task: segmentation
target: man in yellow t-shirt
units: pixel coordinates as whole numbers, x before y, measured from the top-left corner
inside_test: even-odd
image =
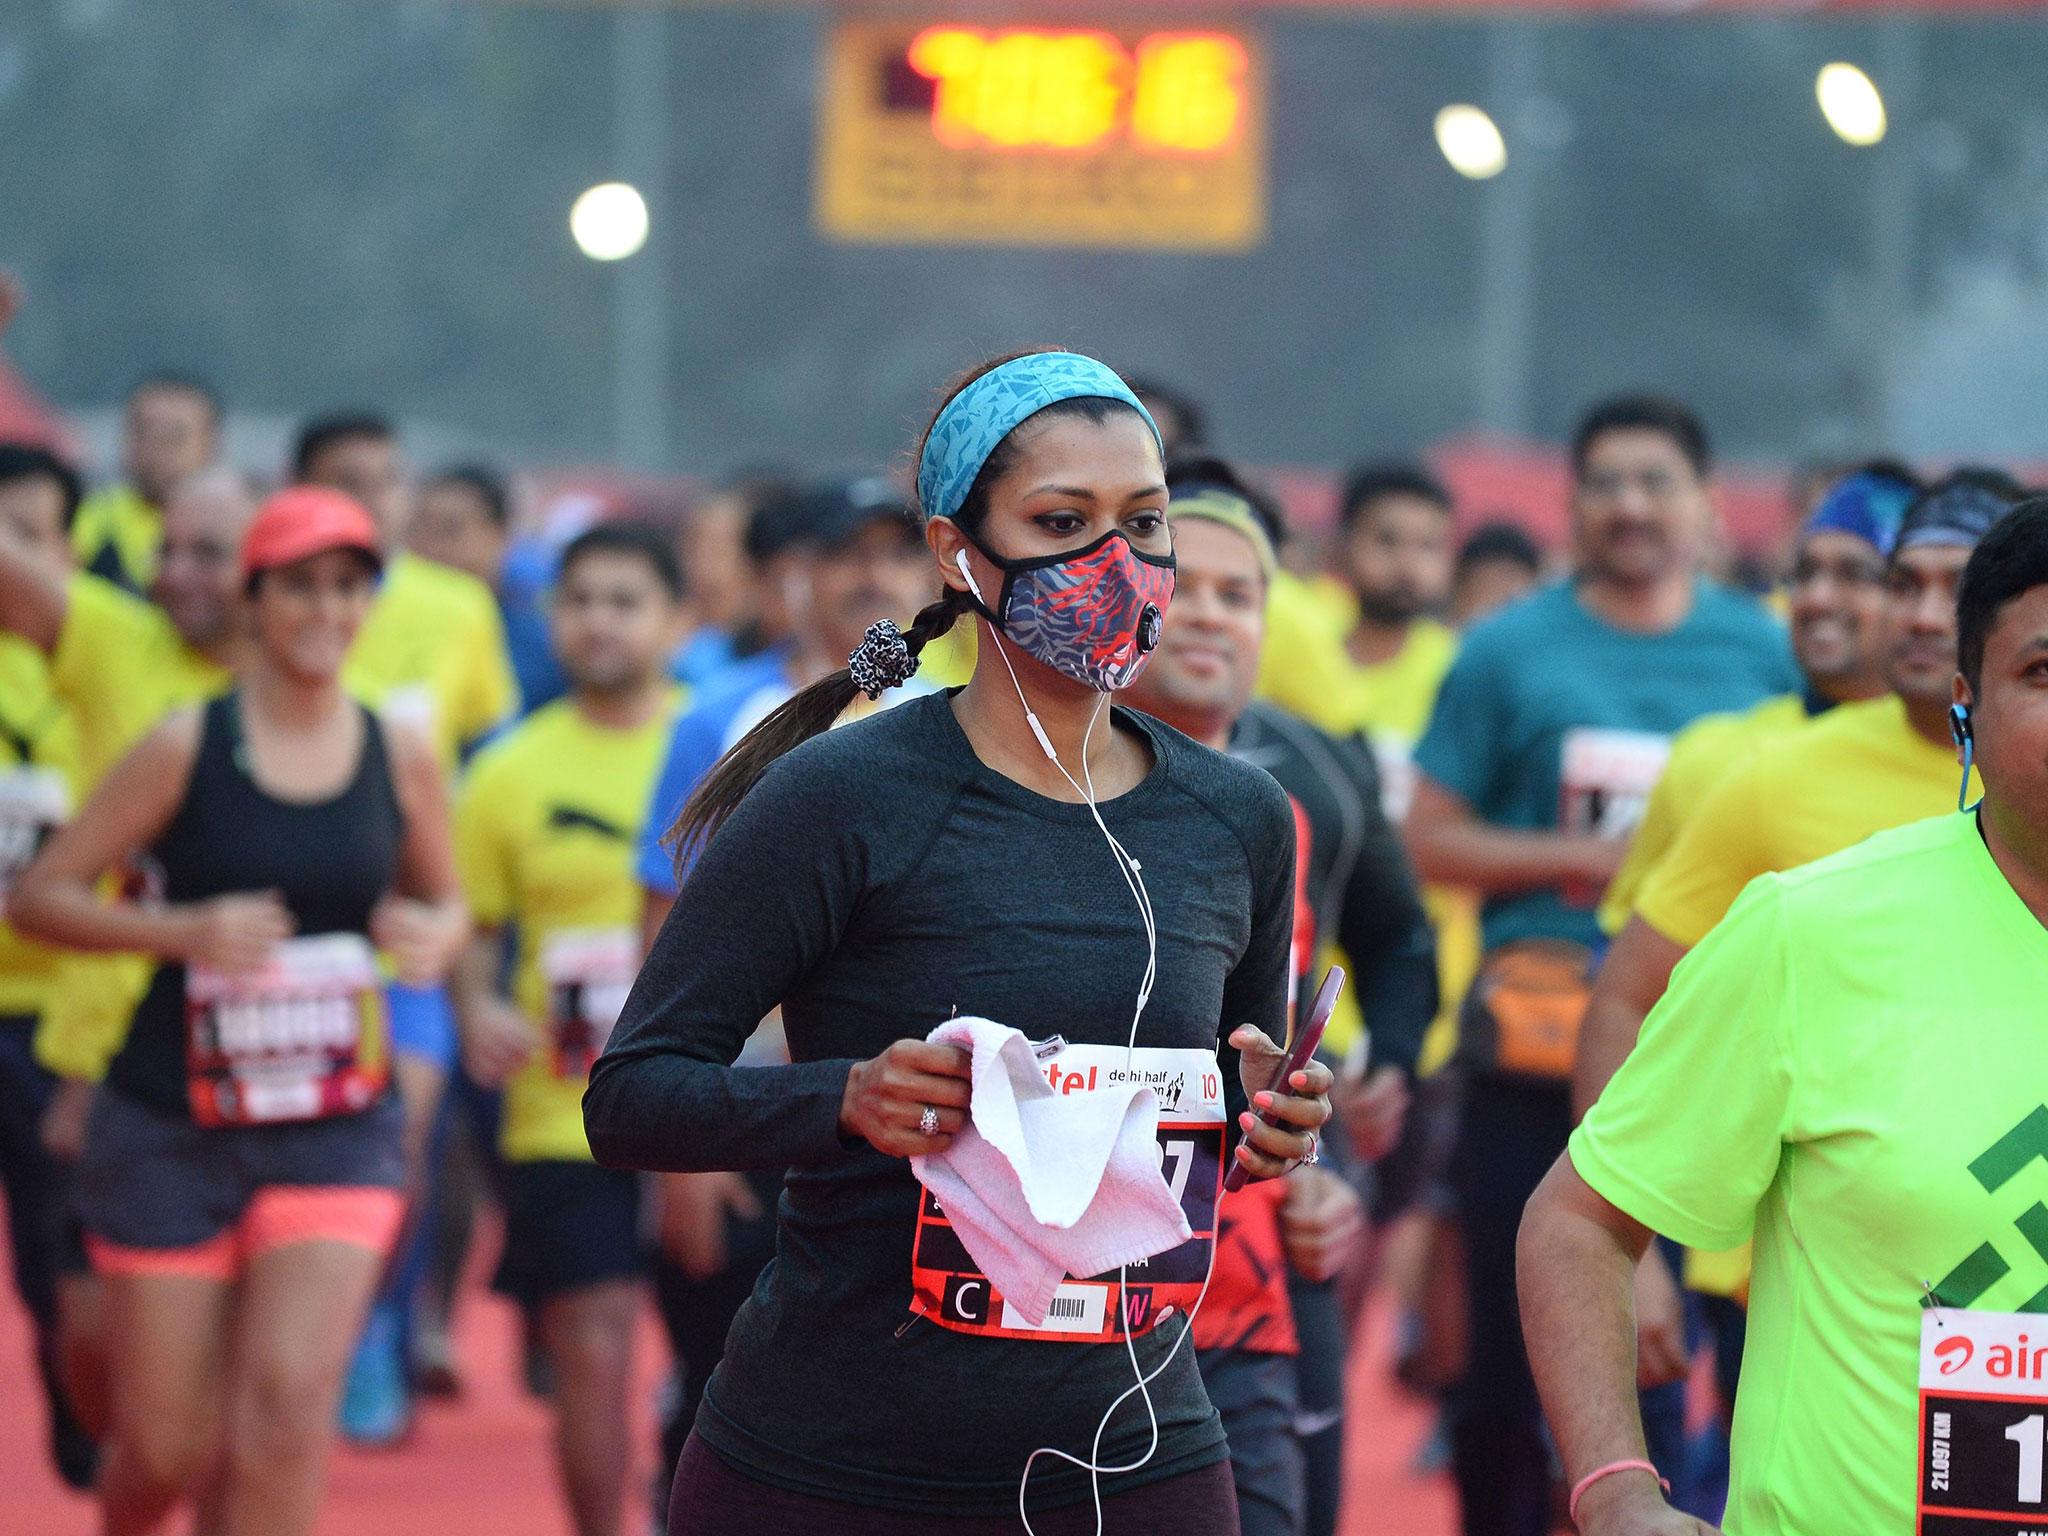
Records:
[[[1790,869],[1849,846],[1879,830],[1936,813],[1948,802],[1951,753],[1947,717],[1949,680],[1956,664],[1956,588],[1975,542],[2015,503],[2015,486],[1993,471],[1960,470],[1921,493],[1905,516],[1887,568],[1887,672],[1892,694],[1844,707],[1758,752],[1715,785],[1642,885],[1632,917],[1605,957],[1587,1013],[1574,1080],[1574,1105],[1583,1113],[1627,1054],[1680,958],[1720,920],[1749,881],[1762,873]]]
[[[1798,870],[1761,875],[1683,963],[1626,1061],[1527,1207],[1518,1254],[1522,1324],[1584,1536],[1694,1536],[1708,1529],[1661,1499],[1634,1412],[1628,1268],[1654,1231],[1706,1248],[1754,1236],[1756,1264],[1743,1388],[1735,1406],[1729,1536],[1862,1536],[1866,1533],[2036,1532],[2048,1526],[2048,1349],[2048,1242],[2040,1196],[2048,1189],[2048,1036],[2041,1027],[2048,986],[2048,499],[2033,499],[1986,533],[1961,580],[1956,735],[1983,776],[1981,806],[1899,826]]]
[[[4,1190],[15,1286],[33,1323],[52,1454],[60,1475],[72,1488],[91,1488],[96,1454],[62,1369],[65,1314],[77,1318],[81,1291],[91,1286],[70,1205],[68,1165],[51,1156],[41,1130],[59,1089],[58,1077],[34,1055],[36,1031],[59,980],[60,952],[26,939],[0,920],[0,1190]],[[9,890],[48,836],[71,816],[79,786],[77,746],[70,716],[54,691],[43,651],[16,635],[0,633],[0,913],[5,913]],[[79,503],[80,483],[72,468],[41,447],[0,443],[0,538],[11,550],[61,573],[70,566],[68,533]]]
[[[0,627],[48,657],[50,684],[76,729],[81,796],[168,712],[226,689],[238,639],[239,545],[255,499],[233,471],[212,468],[181,482],[164,505],[163,542],[148,602],[90,574],[72,573],[0,533]],[[72,1084],[64,1090],[74,1122],[121,1038],[151,968],[133,957],[65,957],[63,982],[54,988],[36,1034],[37,1058]]]
[[[85,782],[93,784],[168,712],[226,688],[236,647],[240,593],[239,542],[255,503],[245,483],[230,470],[206,470],[180,484],[165,503],[161,554],[146,602],[91,574],[68,575],[0,543],[0,625],[48,654],[55,688],[75,718]]]
[[[70,535],[80,566],[134,593],[146,593],[154,580],[163,535],[162,514],[171,493],[179,484],[214,463],[220,447],[222,419],[220,398],[208,384],[187,375],[157,372],[139,381],[128,397],[123,426],[123,470],[127,478],[84,499]]]
[[[556,650],[571,683],[570,695],[544,707],[479,754],[460,793],[456,822],[458,859],[479,932],[456,983],[465,1057],[479,1082],[505,1085],[500,1148],[506,1162],[507,1232],[497,1285],[533,1313],[556,1374],[556,1440],[563,1487],[576,1530],[587,1536],[618,1532],[630,1465],[633,1336],[643,1300],[639,1178],[595,1165],[584,1134],[581,1101],[591,1063],[603,1049],[639,965],[641,896],[633,866],[636,846],[680,698],[664,667],[681,631],[681,577],[668,540],[653,528],[599,524],[564,549],[550,620]],[[510,997],[500,993],[501,935],[510,924],[520,945]]]
[[[1709,716],[1680,733],[1631,841],[1626,859],[1601,900],[1600,925],[1610,936],[1626,925],[1643,880],[1667,852],[1684,822],[1718,780],[1762,745],[1840,703],[1877,697],[1889,691],[1883,656],[1886,563],[1904,513],[1920,487],[1907,468],[1888,462],[1872,462],[1837,479],[1808,521],[1796,548],[1787,605],[1794,656],[1807,683],[1803,694],[1778,695],[1742,713]]]
[[[1334,553],[1337,578],[1275,595],[1280,626],[1263,658],[1260,694],[1335,735],[1364,732],[1379,758],[1391,816],[1405,813],[1408,754],[1427,725],[1437,689],[1457,650],[1454,632],[1433,617],[1448,601],[1453,563],[1452,503],[1445,489],[1418,466],[1369,464],[1351,473],[1342,492]]]

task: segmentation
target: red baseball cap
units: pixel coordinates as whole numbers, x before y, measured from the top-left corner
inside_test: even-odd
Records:
[[[325,486],[299,485],[278,492],[263,503],[246,530],[242,544],[240,562],[245,583],[258,574],[333,550],[349,550],[362,554],[377,571],[382,571],[383,559],[376,525],[366,510],[346,493]]]

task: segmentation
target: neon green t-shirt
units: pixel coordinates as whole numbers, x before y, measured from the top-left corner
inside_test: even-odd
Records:
[[[1921,1429],[1918,1397],[1923,1302],[1990,1312],[2048,1311],[2048,934],[1990,860],[1972,817],[1953,814],[1887,831],[1815,864],[1755,880],[1723,921],[1681,963],[1633,1052],[1569,1143],[1573,1166],[1599,1194],[1643,1224],[1696,1248],[1727,1248],[1754,1232],[1755,1274],[1734,1431],[1729,1536],[1856,1536],[1914,1532]]]

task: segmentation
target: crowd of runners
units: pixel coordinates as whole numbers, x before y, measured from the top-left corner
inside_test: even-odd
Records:
[[[2042,1524],[2048,1382],[2023,1333],[2048,1305],[2048,507],[1998,467],[1918,468],[1879,455],[1812,477],[1779,546],[1735,553],[1717,519],[1708,429],[1681,400],[1646,394],[1593,403],[1570,440],[1570,546],[1470,514],[1420,462],[1365,464],[1342,481],[1334,524],[1308,538],[1188,397],[1064,352],[987,363],[946,389],[906,473],[816,482],[758,470],[701,494],[680,520],[540,532],[500,466],[413,467],[391,422],[365,411],[307,420],[281,465],[227,464],[221,400],[195,376],[153,374],[127,400],[119,470],[99,483],[45,445],[0,442],[0,1175],[59,1476],[97,1498],[106,1535],[292,1536],[313,1529],[335,1434],[402,1454],[419,1399],[463,1390],[448,1323],[474,1233],[503,1232],[494,1282],[523,1316],[527,1387],[551,1404],[564,1530],[595,1536],[716,1531],[1331,1535],[1338,1523],[1349,1345],[1369,1304],[1399,1309],[1398,1376],[1439,1414],[1417,1462],[1454,1480],[1465,1536],[1613,1533],[2013,1532]],[[1003,1292],[967,1215],[919,1188],[985,1102],[982,1057],[931,1033],[981,1019],[1022,1030],[1055,1091],[1153,1084],[1160,1166],[1185,1219],[1181,1242],[1063,1276],[1047,1310]],[[640,1320],[655,1308],[671,1360],[654,1488],[636,1490]],[[1282,1050],[1331,961],[1351,979],[1316,1061],[1283,1073]]]

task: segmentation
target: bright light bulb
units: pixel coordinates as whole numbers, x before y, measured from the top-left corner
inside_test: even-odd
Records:
[[[1824,118],[1837,136],[1852,146],[1869,147],[1881,141],[1887,132],[1887,115],[1881,94],[1869,75],[1855,64],[1834,61],[1821,68],[1816,81],[1816,97]]]
[[[576,198],[570,213],[570,230],[579,249],[589,258],[600,261],[614,261],[631,257],[644,247],[649,230],[649,212],[641,193],[629,184],[614,182],[595,185]]]
[[[1472,179],[1489,179],[1504,170],[1507,163],[1507,150],[1502,134],[1491,117],[1479,107],[1465,104],[1452,104],[1441,109],[1435,117],[1435,135],[1438,146],[1453,169],[1462,176]]]

